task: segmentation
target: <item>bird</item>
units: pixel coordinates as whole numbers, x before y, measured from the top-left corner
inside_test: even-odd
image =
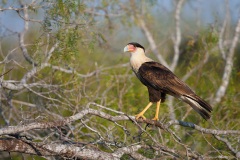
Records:
[[[207,120],[211,117],[210,115],[212,108],[206,101],[201,98],[185,83],[178,78],[173,72],[163,65],[153,60],[145,55],[145,48],[137,42],[129,42],[124,48],[124,52],[131,52],[130,60],[130,64],[134,73],[141,82],[141,83],[147,87],[149,96],[149,102],[145,108],[138,114],[134,118],[138,120],[139,118],[146,119],[144,113],[156,102],[156,110],[154,118],[151,120],[159,121],[159,116],[158,118],[159,112],[160,104],[164,102],[166,98],[166,95],[170,95],[190,105],[195,111],[201,115],[203,119]]]

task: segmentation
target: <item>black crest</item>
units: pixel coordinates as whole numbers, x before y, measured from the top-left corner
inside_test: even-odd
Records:
[[[136,47],[141,48],[144,50],[145,53],[145,48],[143,46],[136,42],[130,42],[129,44],[128,42],[128,46],[130,44]]]

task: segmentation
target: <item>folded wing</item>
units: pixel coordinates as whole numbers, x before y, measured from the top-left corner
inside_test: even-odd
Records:
[[[147,86],[150,86],[157,90],[159,90],[164,93],[169,94],[173,96],[182,100],[187,103],[205,119],[210,119],[210,114],[208,113],[212,111],[212,107],[198,96],[183,82],[167,68],[161,64],[156,62],[146,62],[141,65],[141,66],[138,71],[137,75],[140,80]]]

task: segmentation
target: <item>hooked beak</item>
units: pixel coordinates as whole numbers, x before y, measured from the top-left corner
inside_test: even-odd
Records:
[[[128,52],[129,50],[128,45],[124,47],[124,52]]]

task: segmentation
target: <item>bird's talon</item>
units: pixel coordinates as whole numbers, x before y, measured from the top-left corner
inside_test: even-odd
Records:
[[[145,116],[141,114],[137,114],[136,116],[135,114],[135,118],[137,121],[140,117],[141,118],[145,120],[146,120],[146,117]]]
[[[160,120],[158,119],[160,118],[155,117],[151,120],[156,121]]]

